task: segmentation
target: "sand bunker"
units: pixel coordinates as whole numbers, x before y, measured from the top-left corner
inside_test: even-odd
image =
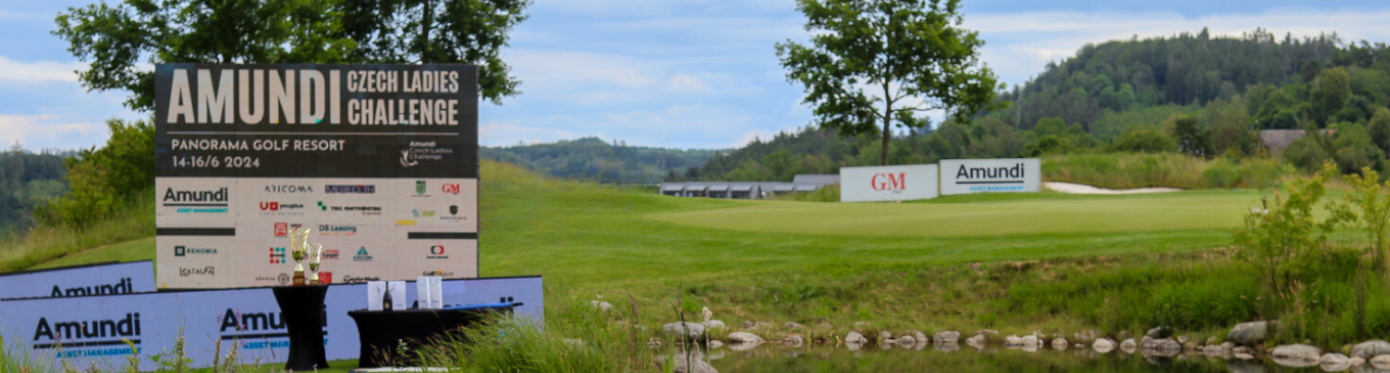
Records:
[[[1086,185],[1060,182],[1044,182],[1044,187],[1051,190],[1063,193],[1076,194],[1129,194],[1150,193],[1171,192],[1180,191],[1180,189],[1172,188],[1143,188],[1119,190],[1104,189]]]

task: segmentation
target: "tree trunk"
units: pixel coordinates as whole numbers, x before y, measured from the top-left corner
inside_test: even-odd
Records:
[[[889,165],[889,146],[891,138],[890,128],[892,115],[892,99],[890,95],[889,84],[885,82],[883,85],[884,93],[885,110],[883,116],[883,125],[881,155],[881,165],[885,166]]]

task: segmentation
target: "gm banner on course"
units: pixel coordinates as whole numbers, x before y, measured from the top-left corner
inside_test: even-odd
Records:
[[[320,273],[332,283],[413,279],[424,274],[463,279],[477,276],[477,190],[478,186],[477,67],[469,65],[352,65],[296,64],[268,65],[162,64],[156,66],[157,246],[157,281],[159,288],[213,288],[288,285],[294,270],[287,233],[299,227],[313,229],[309,241],[325,246]]]

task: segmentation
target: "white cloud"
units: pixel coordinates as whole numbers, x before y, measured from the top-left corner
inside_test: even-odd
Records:
[[[521,144],[532,144],[544,142],[553,142],[560,140],[572,139],[584,136],[573,132],[561,129],[521,126],[505,123],[487,123],[479,127],[479,142],[486,146],[509,146]]]
[[[7,147],[11,144],[17,142],[31,150],[41,147],[56,147],[69,149],[87,147],[95,143],[99,143],[109,135],[108,131],[104,125],[96,123],[70,122],[61,120],[58,115],[22,115],[0,114],[0,143]]]
[[[75,62],[62,63],[41,61],[37,62],[19,62],[0,56],[0,80],[27,82],[60,81],[69,82],[77,82],[76,70],[83,68],[85,65]]]
[[[715,91],[699,77],[687,74],[679,74],[671,78],[667,88],[671,91],[679,93],[710,93]]]

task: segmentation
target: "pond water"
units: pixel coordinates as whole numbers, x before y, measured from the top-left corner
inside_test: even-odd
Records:
[[[737,346],[725,346],[693,354],[695,358],[704,357],[708,363],[721,373],[740,372],[1034,372],[1226,372],[1248,373],[1269,372],[1325,372],[1319,367],[1296,368],[1281,366],[1269,361],[1245,361],[1198,354],[1180,355],[1169,358],[1125,353],[1118,350],[1103,355],[1087,348],[1070,348],[1066,350],[1042,349],[1030,352],[1019,349],[992,347],[981,350],[965,346],[953,351],[940,350],[931,345],[920,348],[882,348],[869,345],[854,351],[842,347],[808,345],[794,348],[778,344],[764,344],[757,347],[745,349]],[[1349,372],[1390,372],[1390,370],[1376,370],[1368,364],[1343,370]]]

